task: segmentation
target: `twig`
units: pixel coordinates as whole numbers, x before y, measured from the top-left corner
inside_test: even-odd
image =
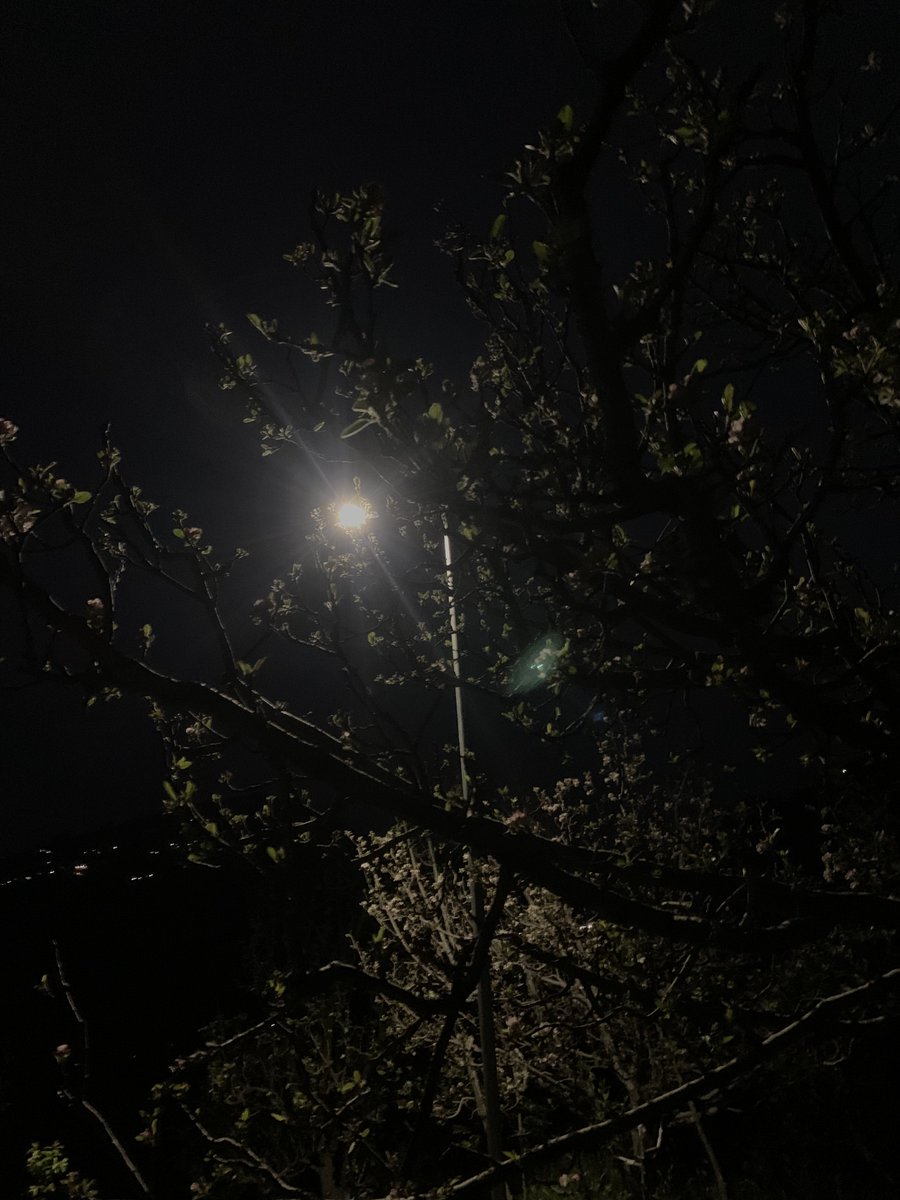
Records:
[[[53,946],[58,978],[69,1008],[77,1022],[82,1049],[80,1070],[81,1078],[80,1095],[75,1095],[70,1087],[63,1087],[63,1094],[73,1102],[78,1104],[97,1122],[145,1196],[152,1196],[151,1187],[104,1115],[85,1094],[91,1071],[91,1048],[89,1027],[79,1007],[66,971],[58,943],[54,939]]]
[[[709,1100],[752,1073],[787,1047],[803,1039],[814,1026],[900,985],[900,966],[855,988],[821,999],[800,1017],[766,1038],[748,1054],[734,1058],[701,1076],[618,1115],[549,1140],[514,1159],[457,1182],[442,1192],[446,1200],[456,1200],[486,1191],[496,1183],[520,1176],[527,1169],[566,1153],[589,1147],[595,1149],[641,1124],[646,1124],[677,1112],[697,1100]]]

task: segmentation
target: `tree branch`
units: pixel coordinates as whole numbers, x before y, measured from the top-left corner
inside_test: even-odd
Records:
[[[741,1080],[807,1036],[818,1024],[835,1019],[858,1005],[875,999],[900,985],[900,968],[894,968],[883,975],[860,986],[822,999],[799,1018],[764,1039],[755,1050],[739,1058],[734,1058],[698,1078],[660,1095],[619,1115],[554,1138],[520,1155],[515,1159],[458,1182],[443,1190],[442,1195],[454,1200],[484,1192],[494,1184],[520,1178],[530,1169],[564,1154],[584,1149],[593,1151],[633,1128],[669,1117],[700,1102],[706,1102],[732,1088]]]

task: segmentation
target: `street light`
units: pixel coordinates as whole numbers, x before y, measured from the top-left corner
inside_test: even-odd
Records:
[[[476,992],[482,1065],[482,1081],[485,1110],[485,1132],[488,1155],[499,1163],[502,1152],[500,1129],[500,1105],[490,968],[488,960],[477,985]],[[461,796],[467,815],[471,815],[468,775],[466,765],[466,748],[459,640],[459,628],[454,587],[452,545],[447,517],[443,514],[443,541],[445,572],[447,585],[451,651],[451,664],[454,682],[458,758]],[[356,500],[336,505],[335,514],[338,527],[351,534],[361,532],[373,513],[367,503],[358,494]],[[468,855],[470,894],[470,913],[477,931],[483,926],[485,913],[483,889],[470,851]],[[498,1187],[493,1194],[496,1200],[501,1200],[506,1190]]]
[[[466,766],[466,748],[459,643],[459,630],[453,576],[452,546],[446,514],[443,519],[443,542],[445,571],[448,593],[448,608],[451,648],[451,667],[454,679],[454,685],[460,784],[462,800],[468,811],[469,803],[469,790]],[[344,532],[354,534],[362,531],[372,516],[372,510],[368,503],[357,493],[356,499],[337,503],[333,509],[337,526]]]
[[[445,564],[445,573],[448,590],[448,602],[451,650],[451,662],[454,679],[455,703],[457,726],[457,734],[461,797],[468,813],[469,800],[468,777],[466,767],[466,747],[459,642],[459,630],[454,589],[452,547],[446,516],[445,514],[443,540]]]
[[[501,1114],[490,962],[489,954],[476,988],[476,998],[482,1066],[482,1081],[485,1111],[484,1127],[488,1156],[499,1163],[502,1155],[500,1124]],[[459,641],[459,630],[454,587],[452,546],[447,515],[443,513],[445,574],[447,583],[452,667],[454,683],[461,796],[468,815],[472,812],[469,796]],[[477,933],[484,925],[484,890],[470,849],[467,853],[469,872],[470,912]],[[492,1190],[492,1200],[503,1200],[507,1190],[501,1185]]]
[[[370,517],[370,512],[365,505],[356,501],[349,501],[341,504],[336,508],[336,518],[338,526],[346,532],[353,532],[363,529]]]

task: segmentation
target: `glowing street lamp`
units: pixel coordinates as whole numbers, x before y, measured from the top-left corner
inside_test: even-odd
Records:
[[[349,501],[338,506],[336,512],[337,525],[346,532],[355,532],[361,530],[369,520],[370,514],[365,506],[355,501]]]
[[[498,1162],[502,1155],[500,1131],[500,1105],[490,972],[490,965],[486,963],[476,988],[485,1111],[485,1131],[488,1155]],[[444,531],[443,546],[448,599],[451,651],[451,665],[454,683],[458,756],[461,796],[467,815],[471,815],[469,784],[466,762],[466,745],[459,640],[459,627],[454,586],[452,545],[447,517],[443,516]],[[351,534],[361,532],[372,515],[372,509],[357,493],[357,499],[340,504],[334,509],[336,522],[340,529]],[[477,930],[482,927],[485,918],[483,889],[469,854],[471,915]],[[501,1187],[493,1193],[495,1200],[505,1193]],[[544,658],[540,658],[540,671],[545,669]]]
[[[451,666],[454,679],[458,753],[461,794],[464,804],[468,810],[469,794],[468,777],[466,767],[466,746],[459,644],[459,628],[454,589],[452,547],[447,521],[445,515],[443,543],[445,563],[445,577],[447,582],[451,648]],[[335,506],[334,511],[336,525],[343,531],[351,534],[360,532],[369,521],[372,511],[367,501],[358,494],[355,500],[343,502]]]

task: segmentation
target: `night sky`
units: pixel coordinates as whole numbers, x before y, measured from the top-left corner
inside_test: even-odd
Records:
[[[397,350],[425,355],[448,373],[466,369],[477,336],[434,239],[451,220],[486,229],[498,207],[502,171],[539,126],[590,89],[553,0],[391,4],[267,2],[108,3],[17,0],[4,18],[4,159],[7,197],[3,412],[22,430],[15,450],[21,462],[58,462],[61,473],[90,489],[104,427],[124,453],[127,475],[166,508],[185,507],[226,545],[260,543],[269,529],[287,555],[294,535],[295,464],[263,462],[235,407],[219,391],[203,325],[223,321],[242,332],[245,312],[256,311],[314,325],[324,319],[318,297],[280,257],[305,235],[310,189],[346,190],[370,179],[384,184],[401,288],[392,325]],[[0,854],[159,807],[162,762],[154,734],[136,701],[86,711],[79,696],[43,687],[0,697],[3,743]]]
[[[94,446],[99,428],[112,419],[123,449],[157,465],[171,458],[183,432],[231,440],[232,429],[222,432],[202,331],[205,322],[234,321],[248,310],[280,310],[297,301],[297,277],[280,257],[305,235],[306,206],[313,185],[336,190],[375,178],[385,186],[403,283],[418,282],[416,306],[433,353],[452,351],[462,307],[449,280],[437,288],[433,268],[444,266],[430,243],[450,218],[491,220],[498,191],[483,181],[499,175],[519,146],[578,89],[578,66],[552,2],[433,5],[406,2],[378,5],[341,1],[328,5],[293,3],[81,4],[23,3],[7,26],[10,129],[6,154],[8,187],[14,190],[10,286],[14,368],[8,413],[27,430],[37,413],[52,412],[55,427],[39,431],[42,449],[56,433],[61,446]]]
[[[223,546],[243,545],[288,564],[301,535],[310,490],[294,460],[261,460],[252,431],[241,425],[238,405],[215,388],[218,373],[203,327],[223,321],[256,349],[244,315],[252,310],[302,329],[323,328],[323,305],[281,256],[305,237],[310,189],[346,190],[371,179],[383,184],[400,291],[389,298],[388,326],[394,354],[423,355],[444,375],[465,374],[479,337],[434,240],[453,220],[486,231],[499,207],[502,174],[522,146],[568,102],[578,111],[593,85],[566,32],[556,0],[457,0],[452,3],[269,0],[184,3],[15,0],[3,19],[3,160],[7,198],[2,415],[20,426],[19,460],[58,463],[61,474],[90,489],[105,426],[123,452],[127,475],[165,508],[183,507]],[[42,688],[0,697],[2,724],[0,856],[67,830],[84,830],[160,806],[162,764],[156,738],[135,701],[86,712],[79,697]],[[747,9],[740,30],[713,27],[714,52],[741,64],[753,56],[767,12]],[[896,4],[871,0],[866,38],[878,30],[888,48],[900,38]],[[611,8],[624,39],[642,4],[624,0]],[[628,254],[627,211],[611,197],[605,219],[622,226],[621,252]],[[848,60],[863,61],[868,44],[847,47]]]

